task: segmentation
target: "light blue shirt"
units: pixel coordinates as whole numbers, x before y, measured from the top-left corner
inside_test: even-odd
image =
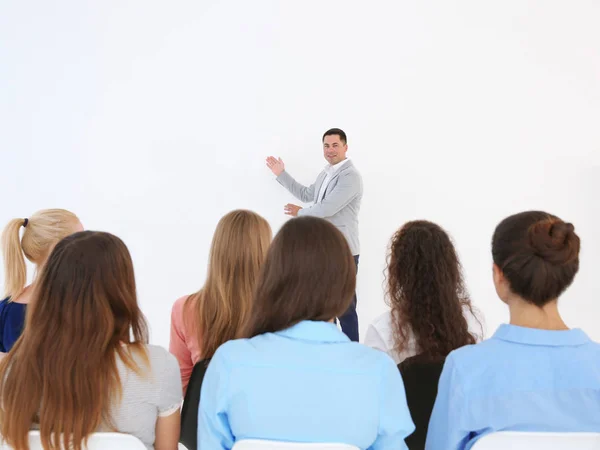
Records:
[[[478,438],[495,431],[600,432],[600,345],[590,340],[584,332],[578,329],[562,331],[541,330],[502,324],[492,338],[479,344],[463,347],[451,353],[446,360],[439,384],[438,393],[428,429],[426,450],[455,450],[470,449]]]
[[[231,449],[237,440],[256,439],[297,442],[346,443],[362,449],[397,450],[407,449],[404,440],[414,430],[400,373],[393,361],[384,353],[351,341],[331,323],[305,321],[280,332],[263,334],[250,339],[242,339],[227,342],[218,349],[211,361],[203,381],[198,421],[198,446],[200,450]]]

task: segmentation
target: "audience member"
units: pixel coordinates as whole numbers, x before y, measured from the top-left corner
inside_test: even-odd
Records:
[[[28,430],[39,426],[43,448],[60,448],[83,449],[86,438],[93,432],[114,430],[136,436],[150,449],[177,450],[179,431],[179,411],[182,395],[179,371],[176,359],[162,348],[147,344],[147,326],[137,302],[133,267],[129,252],[121,239],[107,233],[85,231],[67,237],[56,245],[43,268],[33,292],[23,334],[12,350],[0,363],[0,434],[14,450],[28,449]]]
[[[257,278],[272,238],[271,228],[266,220],[254,212],[243,210],[236,210],[225,215],[219,222],[213,237],[209,260],[207,277],[204,285],[197,293],[178,299],[173,306],[171,320],[170,351],[177,357],[180,366],[182,386],[185,392],[194,365],[202,359],[209,359],[220,345],[229,340],[239,338],[241,327],[250,312],[252,296]]]
[[[36,266],[36,273],[40,271],[53,248],[61,239],[73,233],[84,230],[77,216],[70,212],[62,209],[49,209],[39,211],[27,219],[12,219],[5,228],[2,235],[2,249],[4,258],[5,282],[5,299],[0,302],[0,352],[4,353],[9,351],[21,334],[25,320],[26,306],[30,301],[32,292],[36,282],[35,277],[32,285],[26,287],[27,279],[26,258]],[[22,226],[24,230],[22,238],[19,237]]]
[[[245,330],[246,339],[233,340],[222,345],[213,356],[204,379],[199,415],[198,446],[202,449],[231,449],[237,440],[260,439],[293,442],[336,442],[354,445],[360,448],[389,449],[406,449],[404,440],[414,429],[407,406],[401,376],[391,358],[380,352],[350,341],[333,323],[333,319],[346,312],[353,297],[356,277],[354,260],[344,237],[333,225],[321,218],[303,217],[288,222],[281,228],[270,248],[258,282],[253,306]]]
[[[475,313],[463,280],[462,270],[456,251],[448,234],[436,224],[426,221],[413,221],[405,224],[392,236],[387,260],[386,283],[386,301],[391,309],[373,322],[367,330],[365,345],[387,352],[398,364],[411,356],[420,355],[432,358],[444,357],[451,351],[461,346],[474,343],[477,336],[468,331],[468,319],[481,330],[481,324]]]
[[[424,449],[427,432],[427,428],[437,392],[437,386],[445,358],[451,351],[468,344],[474,344],[478,338],[469,332],[466,316],[479,323],[474,311],[463,279],[461,266],[456,251],[448,234],[436,224],[426,221],[415,221],[407,223],[396,232],[392,239],[388,256],[387,281],[387,300],[392,308],[388,318],[390,325],[389,338],[381,339],[382,349],[394,355],[395,359],[404,361],[398,365],[404,381],[408,404],[416,429],[405,441],[411,450]]]
[[[170,350],[179,360],[182,381],[185,397],[181,413],[181,427],[180,440],[188,450],[195,450],[197,446],[198,411],[202,382],[207,365],[218,347],[229,340],[240,337],[241,328],[250,311],[255,284],[272,238],[271,228],[266,220],[257,214],[250,211],[239,210],[228,213],[221,219],[214,234],[210,255],[207,278],[202,289],[195,294],[183,297],[176,301],[172,309]]]
[[[464,347],[453,352],[447,357],[440,380],[438,393],[428,430],[426,449],[431,450],[459,450],[471,448],[482,435],[500,430],[580,432],[600,432],[600,345],[593,342],[581,329],[569,329],[558,312],[557,300],[572,282],[579,267],[580,240],[571,224],[544,212],[530,211],[508,217],[498,225],[492,238],[493,278],[497,294],[510,310],[510,324],[500,326],[492,338],[479,344]]]

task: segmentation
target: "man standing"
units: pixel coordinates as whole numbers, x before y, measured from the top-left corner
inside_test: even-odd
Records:
[[[277,181],[301,201],[307,203],[312,202],[312,206],[304,208],[294,204],[288,204],[283,208],[286,214],[294,217],[299,216],[314,216],[323,218],[328,220],[338,228],[347,239],[358,270],[359,252],[358,217],[362,195],[362,178],[352,162],[346,156],[348,148],[346,134],[340,129],[334,128],[326,131],[322,138],[324,157],[329,163],[311,186],[307,187],[299,183],[286,171],[282,158],[268,157],[266,161],[269,168],[277,177]],[[347,312],[339,318],[343,332],[353,341],[359,341],[358,317],[356,311],[357,298],[355,293],[352,304]]]

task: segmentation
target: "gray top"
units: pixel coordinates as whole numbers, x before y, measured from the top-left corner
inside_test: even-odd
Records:
[[[144,443],[148,449],[154,449],[156,420],[160,416],[168,416],[174,413],[180,408],[182,401],[182,390],[179,366],[175,357],[162,347],[147,344],[147,351],[150,363],[150,368],[142,371],[143,377],[129,370],[119,359],[118,366],[122,384],[122,400],[120,405],[113,410],[112,419],[117,431],[134,435]],[[135,360],[144,369],[144,364],[139,356],[135,356]]]
[[[313,202],[312,206],[304,208],[299,211],[298,216],[313,216],[325,218],[337,227],[346,238],[353,255],[359,255],[360,251],[358,219],[363,192],[362,178],[351,161],[347,161],[329,180],[322,198],[318,198],[321,188],[327,177],[327,170],[322,171],[312,185],[307,187],[298,182],[284,170],[276,180],[301,201],[306,203]]]

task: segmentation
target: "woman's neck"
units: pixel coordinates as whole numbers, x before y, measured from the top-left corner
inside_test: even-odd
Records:
[[[551,330],[568,330],[569,328],[562,319],[558,310],[557,301],[554,300],[541,307],[532,304],[522,299],[515,299],[509,302],[510,316],[510,324],[523,327],[529,328]]]
[[[13,300],[14,303],[27,304],[29,303],[31,298],[31,294],[33,291],[35,282],[33,282],[33,283],[25,287],[21,293]]]

